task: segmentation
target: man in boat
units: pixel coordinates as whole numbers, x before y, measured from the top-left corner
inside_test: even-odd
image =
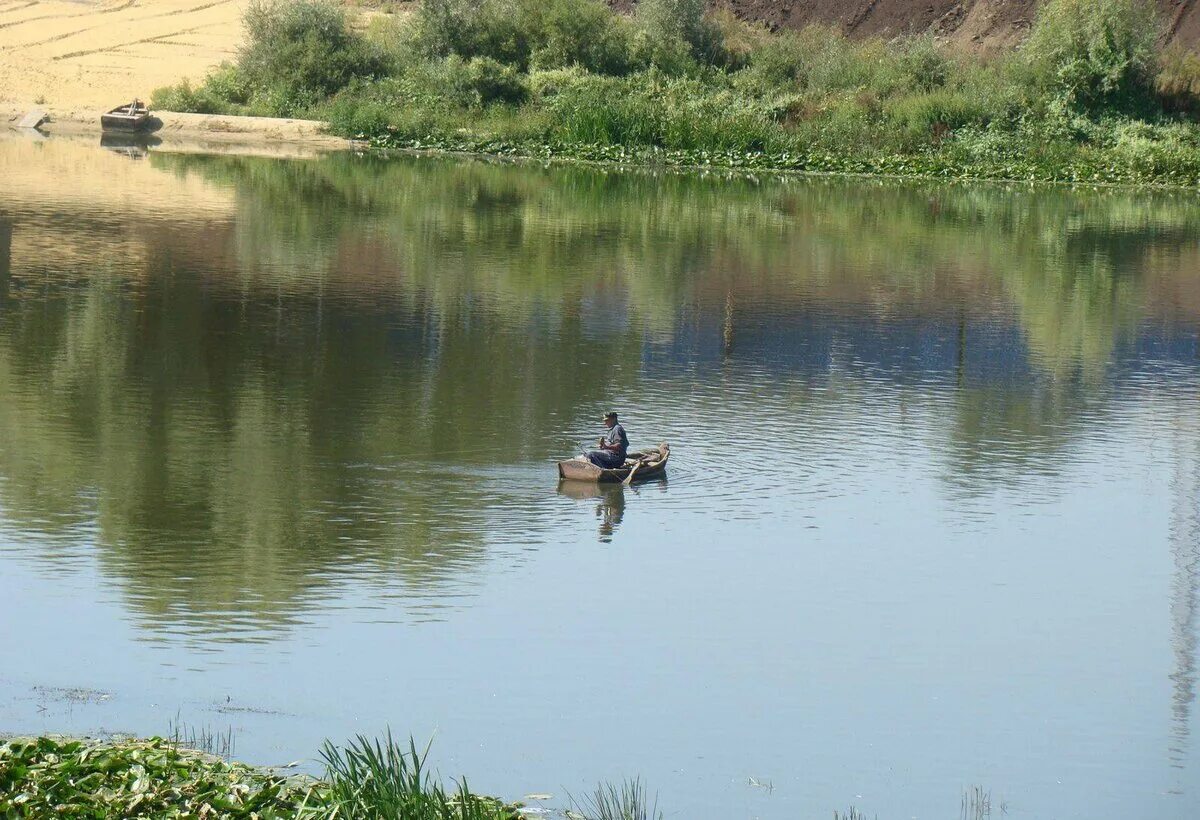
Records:
[[[617,413],[609,411],[604,417],[604,423],[607,429],[606,433],[599,441],[600,450],[593,450],[587,453],[587,459],[597,466],[608,469],[620,467],[624,464],[629,444],[625,430],[619,422]]]

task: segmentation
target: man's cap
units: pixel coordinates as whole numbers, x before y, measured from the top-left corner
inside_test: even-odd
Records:
[[[603,418],[606,419],[611,418],[615,419],[618,418],[618,414],[614,411],[610,410],[604,414]]]

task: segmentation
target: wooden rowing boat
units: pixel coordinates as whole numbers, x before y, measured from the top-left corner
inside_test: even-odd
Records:
[[[593,464],[582,455],[575,458],[557,463],[560,479],[567,480],[594,482],[623,482],[635,468],[634,481],[648,480],[663,475],[670,455],[670,448],[665,442],[654,448],[629,453],[622,467],[609,469],[601,468]]]
[[[119,106],[103,114],[101,118],[103,130],[119,130],[132,131],[141,130],[149,124],[150,112],[144,103],[136,100],[133,102]]]

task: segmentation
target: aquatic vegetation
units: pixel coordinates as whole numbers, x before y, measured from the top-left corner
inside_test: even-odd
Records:
[[[993,815],[993,800],[991,791],[985,789],[981,786],[975,785],[964,789],[960,805],[960,820],[987,820]],[[1007,815],[1008,807],[1006,802],[1001,799],[996,802],[996,807],[1001,815]]]
[[[644,785],[638,777],[618,784],[600,782],[592,793],[578,800],[571,797],[572,812],[586,820],[660,820],[663,816],[657,807],[657,798],[650,802]]]
[[[833,813],[833,820],[871,820],[866,814],[852,806],[844,814],[836,810]],[[877,815],[872,820],[878,820]]]
[[[406,753],[388,734],[384,740],[369,741],[361,736],[344,749],[327,743],[321,754],[327,766],[324,779],[283,775],[233,762],[159,738],[96,740],[41,737],[10,740],[0,744],[0,817],[35,818],[52,815],[95,818],[139,816],[161,818],[205,817],[312,820],[398,818],[409,820],[514,820],[515,808],[493,798],[474,795],[462,780],[455,792],[449,793],[425,771],[428,748],[419,754],[412,740]]]
[[[393,739],[389,730],[385,738],[372,740],[360,735],[346,747],[340,749],[327,741],[321,753],[326,766],[328,791],[325,795],[328,804],[342,816],[368,820],[394,818],[409,820],[505,820],[514,816],[512,809],[496,799],[472,794],[465,779],[459,781],[457,791],[449,794],[432,778],[425,765],[430,747],[419,752],[411,737],[407,753]]]
[[[223,730],[215,730],[207,726],[197,727],[182,722],[177,714],[175,719],[169,723],[167,739],[172,746],[188,748],[228,760],[233,756],[235,748],[234,731],[232,725]]]
[[[300,778],[287,778],[171,744],[162,739],[106,741],[43,738],[10,740],[0,745],[0,816],[37,818],[51,815],[95,818],[140,816],[166,818],[217,816],[232,818],[293,818],[321,816],[316,809],[324,800],[320,785]]]

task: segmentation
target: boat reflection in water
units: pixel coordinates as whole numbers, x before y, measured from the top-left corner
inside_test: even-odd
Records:
[[[594,516],[599,521],[598,534],[599,540],[606,543],[611,542],[615,532],[622,522],[626,507],[627,493],[636,498],[642,491],[653,487],[661,491],[666,489],[668,478],[663,474],[644,482],[630,486],[619,483],[603,483],[563,480],[558,481],[557,490],[559,494],[580,502],[592,500],[596,501]]]
[[[603,484],[564,480],[558,483],[558,493],[579,501],[596,500],[595,516],[599,521],[599,540],[603,542],[611,542],[613,534],[623,519],[626,504],[625,493],[625,485],[618,483]]]

